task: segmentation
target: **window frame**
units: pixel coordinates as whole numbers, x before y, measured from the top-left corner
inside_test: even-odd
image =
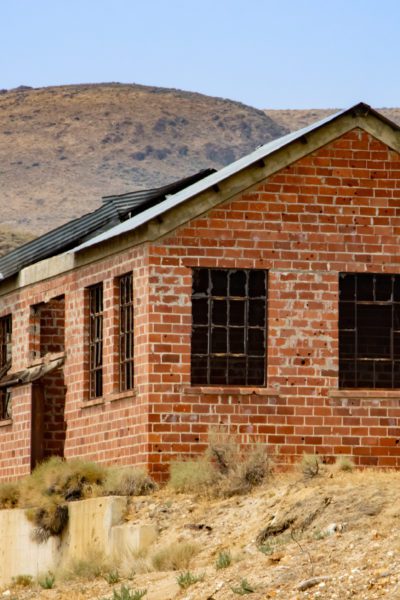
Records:
[[[89,401],[103,396],[103,362],[104,320],[104,291],[103,282],[100,282],[87,288],[88,298],[89,336]]]
[[[118,326],[118,345],[119,367],[119,389],[121,392],[134,389],[134,305],[133,282],[133,272],[122,275],[118,278],[118,309],[119,313]]]
[[[345,273],[339,273],[338,336],[339,340],[339,389],[372,389],[395,390],[400,389],[400,275],[383,273]],[[380,311],[383,319],[386,312],[386,335],[384,326],[376,327]],[[377,286],[381,282],[381,289]],[[374,335],[375,330],[380,333]]]
[[[267,337],[268,315],[268,271],[263,269],[247,269],[195,267],[192,271],[192,318],[191,341],[191,386],[265,387],[267,376]],[[226,280],[226,293],[218,292],[217,273],[222,273]],[[207,351],[199,351],[199,335],[207,340],[201,342]],[[204,306],[203,315],[199,316],[196,304]],[[217,315],[216,303],[220,303],[222,320]],[[226,324],[217,323],[219,318],[222,323],[226,304]],[[219,344],[226,345],[226,350],[216,351]],[[262,293],[254,293],[261,282]],[[204,277],[204,283],[199,285],[200,277]],[[241,286],[244,292],[236,293]],[[249,309],[252,302],[252,316]]]
[[[0,318],[0,373],[4,370],[4,374],[11,368],[12,360],[12,314],[8,314]],[[8,388],[0,388],[0,421],[8,420],[11,419],[11,390]]]

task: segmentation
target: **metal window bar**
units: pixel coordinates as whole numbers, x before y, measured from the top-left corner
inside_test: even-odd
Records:
[[[133,281],[132,272],[119,278],[119,360],[120,366],[119,370],[120,382],[120,391],[132,390],[134,386],[134,317],[133,294]]]
[[[259,270],[209,269],[197,268],[193,270],[192,311],[191,380],[192,384],[227,385],[265,385],[266,355],[267,272]]]
[[[339,281],[339,388],[370,388],[374,389],[385,388],[393,389],[400,388],[400,275],[364,274],[349,274],[341,273]]]
[[[89,398],[92,399],[102,396],[103,392],[103,284],[99,283],[89,288],[89,306],[90,324],[89,347]]]
[[[0,372],[7,372],[11,366],[12,352],[12,315],[7,315],[7,316],[0,318]],[[0,420],[11,419],[11,394],[10,389],[0,389]]]
[[[12,335],[12,319],[11,315],[7,315],[7,316],[0,318],[0,371],[6,364],[11,362],[12,348],[11,349]]]
[[[0,420],[6,420],[11,419],[11,390],[7,389],[0,389]]]

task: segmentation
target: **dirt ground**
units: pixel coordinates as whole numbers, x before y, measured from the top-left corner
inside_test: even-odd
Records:
[[[0,591],[0,598],[23,600],[34,598],[53,600],[111,599],[115,588],[117,600],[121,600],[121,584],[132,590],[131,599],[135,590],[147,589],[144,600],[232,600],[245,595],[253,600],[276,599],[292,600],[315,599],[343,600],[348,598],[367,599],[383,598],[400,599],[400,473],[376,471],[342,472],[326,467],[316,478],[306,479],[299,473],[277,475],[249,495],[220,500],[202,499],[187,495],[176,495],[164,489],[151,496],[134,498],[127,518],[132,522],[155,523],[159,531],[158,540],[146,556],[130,556],[127,565],[114,565],[101,576],[91,579],[56,579],[53,589],[42,589],[36,582],[27,587],[15,585]],[[152,558],[160,549],[173,548],[186,542],[196,546],[198,552],[187,567],[173,571],[156,571],[152,565]],[[186,570],[202,579],[184,590],[178,585],[177,577]],[[225,568],[215,568],[220,552],[228,552],[233,561]],[[118,569],[126,574],[116,583],[110,585],[106,580]]]

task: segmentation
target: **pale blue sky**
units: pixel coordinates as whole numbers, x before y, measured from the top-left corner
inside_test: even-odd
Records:
[[[237,100],[261,108],[345,107],[362,100],[376,107],[400,106],[400,0],[392,0],[141,0],[0,0],[0,88],[12,88],[23,84],[37,87],[61,84],[116,81],[179,88]]]

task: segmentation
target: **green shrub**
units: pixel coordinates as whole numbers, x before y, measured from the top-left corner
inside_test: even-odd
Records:
[[[113,591],[113,595],[112,600],[140,600],[147,594],[147,590],[137,590],[133,591],[126,586],[122,585],[119,591],[115,590]]]
[[[54,587],[55,581],[55,575],[51,572],[46,573],[48,574],[44,574],[38,577],[38,582],[40,586],[44,589],[51,589]]]
[[[228,551],[223,551],[219,553],[216,563],[216,569],[218,570],[226,568],[230,566],[232,562],[232,557],[230,552]]]
[[[255,592],[255,588],[245,579],[243,579],[238,587],[233,587],[231,588],[234,593],[240,595],[244,595],[248,594],[253,593]]]
[[[189,571],[182,573],[177,577],[177,582],[179,586],[183,589],[186,589],[192,585],[204,579],[204,574],[197,576],[193,574]]]
[[[120,582],[120,576],[118,570],[109,570],[104,576],[104,577],[108,584],[113,585]]]

